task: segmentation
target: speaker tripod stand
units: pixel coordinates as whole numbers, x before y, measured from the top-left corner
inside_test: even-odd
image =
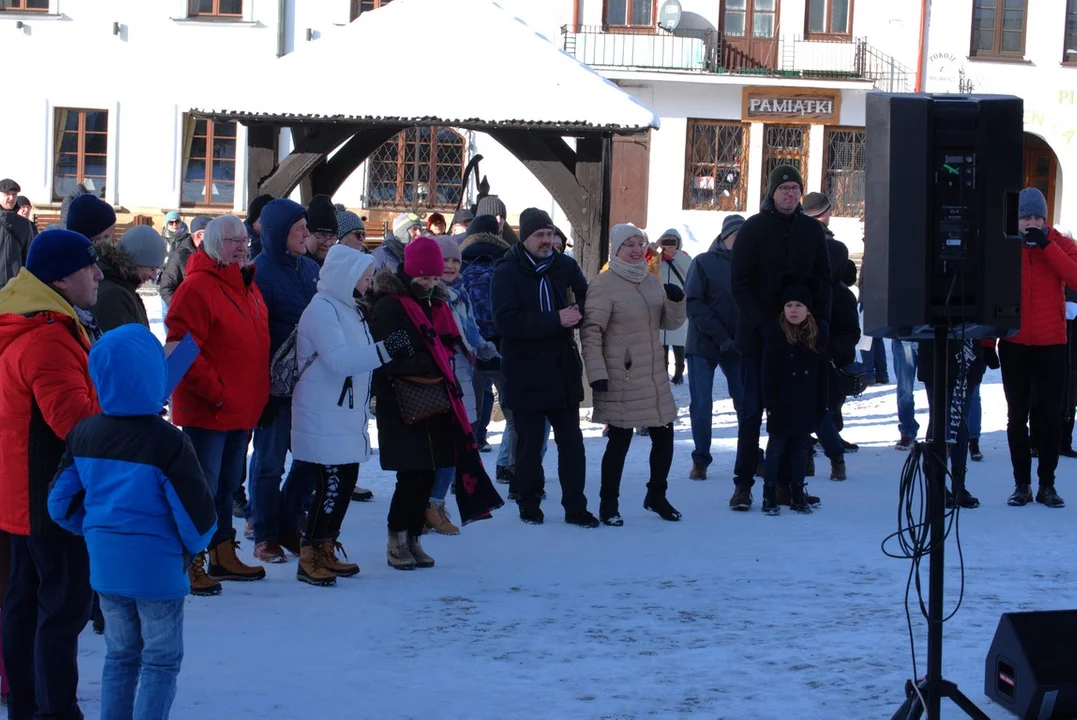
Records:
[[[946,519],[945,492],[947,457],[946,432],[949,406],[946,377],[947,367],[949,326],[937,325],[934,329],[934,351],[932,413],[933,436],[931,446],[935,461],[927,463],[927,512],[929,527],[929,588],[928,611],[927,672],[926,677],[915,684],[907,680],[905,688],[907,699],[893,716],[891,720],[920,720],[926,711],[927,720],[939,720],[942,698],[948,698],[972,720],[990,720],[954,683],[942,677],[943,618],[944,614],[944,540]]]

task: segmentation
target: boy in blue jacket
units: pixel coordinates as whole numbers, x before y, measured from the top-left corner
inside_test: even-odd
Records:
[[[101,718],[166,718],[173,701],[183,652],[182,635],[183,606],[189,590],[187,568],[193,556],[206,548],[216,527],[215,506],[195,453],[185,434],[158,416],[165,399],[167,372],[165,354],[159,342],[146,327],[129,323],[104,334],[89,354],[89,371],[103,411],[82,421],[69,433],[66,453],[50,491],[48,506],[52,520],[71,532],[84,535],[89,553],[91,586],[98,592],[105,620],[106,655],[102,681]]]

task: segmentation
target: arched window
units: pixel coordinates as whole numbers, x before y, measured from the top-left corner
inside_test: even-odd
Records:
[[[383,144],[369,157],[366,206],[370,208],[450,210],[456,207],[461,194],[461,182],[465,164],[466,142],[465,137],[448,127],[426,127],[409,128]]]

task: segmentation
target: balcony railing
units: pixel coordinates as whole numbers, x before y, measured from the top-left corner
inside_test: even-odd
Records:
[[[750,43],[730,41],[714,30],[678,30],[675,35],[658,29],[641,32],[607,32],[598,27],[582,27],[575,29],[563,26],[563,50],[580,61],[595,67],[670,70],[704,73],[735,74],[790,78],[863,80],[872,82],[877,89],[892,92],[908,91],[912,74],[908,68],[871,45],[862,37],[847,41],[809,41],[799,37],[781,37],[768,41],[752,40],[750,51],[745,48]]]

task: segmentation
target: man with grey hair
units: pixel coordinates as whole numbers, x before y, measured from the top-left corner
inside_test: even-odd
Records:
[[[416,213],[404,213],[397,216],[394,220],[392,230],[392,236],[387,236],[380,247],[375,250],[372,254],[375,260],[375,271],[386,268],[395,274],[399,266],[403,262],[405,246],[413,240],[421,235],[423,227],[421,218]]]

